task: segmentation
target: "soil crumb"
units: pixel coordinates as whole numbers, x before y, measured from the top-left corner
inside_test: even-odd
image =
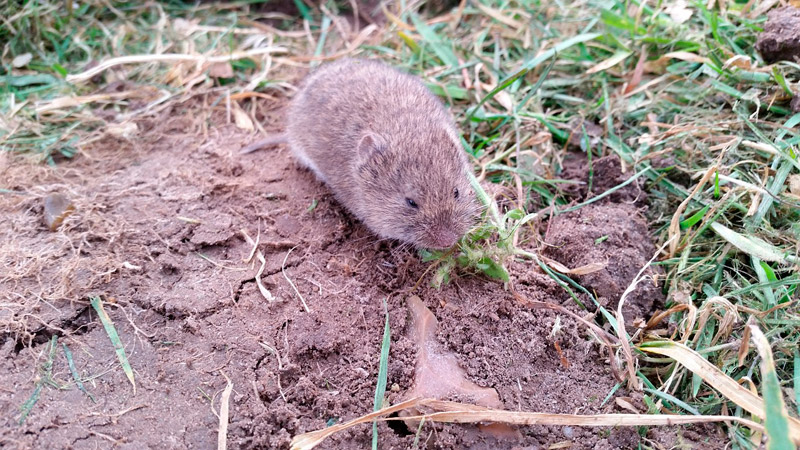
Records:
[[[764,31],[759,35],[756,44],[756,48],[761,54],[764,60],[769,64],[780,61],[800,62],[800,8],[785,6],[770,10],[767,15],[768,19],[764,27]]]

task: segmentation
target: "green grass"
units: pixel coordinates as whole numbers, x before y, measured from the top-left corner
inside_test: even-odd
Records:
[[[383,304],[384,308],[385,322],[380,354],[375,395],[374,400],[374,411],[377,411],[388,405],[384,405],[387,382],[388,370],[388,360],[391,341],[391,334],[389,320],[389,316],[386,299],[384,299]],[[379,441],[378,436],[378,430],[377,421],[374,420],[372,430],[372,449],[377,450]]]
[[[657,246],[674,237],[674,250],[656,262],[666,271],[664,286],[669,308],[688,301],[698,311],[697,321],[684,309],[666,318],[678,330],[672,339],[681,339],[734,379],[751,378],[761,392],[763,385],[757,354],[752,347],[740,359],[735,346],[720,345],[742,341],[747,320],[754,317],[772,345],[775,378],[768,380],[773,397],[776,379],[792,415],[797,416],[800,400],[787,394],[792,387],[798,392],[799,331],[797,250],[800,239],[800,198],[788,194],[788,183],[800,175],[798,153],[800,116],[788,108],[789,92],[798,92],[800,65],[783,61],[767,69],[753,45],[765,18],[742,15],[743,1],[726,2],[727,12],[706,9],[707,2],[690,1],[691,19],[679,24],[653,2],[622,1],[546,2],[520,0],[477,0],[467,3],[458,21],[434,21],[415,10],[394,11],[400,24],[390,22],[379,32],[380,40],[360,46],[361,55],[379,58],[424,77],[429,86],[446,100],[462,129],[464,145],[481,170],[482,180],[521,190],[522,197],[498,205],[486,195],[487,220],[452,253],[426,253],[426,259],[439,262],[432,280],[444,284],[459,266],[506,281],[508,258],[532,259],[582,304],[596,299],[586,289],[536,258],[534,221],[586,205],[571,205],[561,189],[559,158],[572,132],[578,134],[588,161],[615,153],[644,183],[651,205],[648,216]],[[136,85],[156,86],[176,98],[185,93],[224,87],[236,94],[258,73],[254,59],[233,64],[234,78],[219,79],[206,75],[205,83],[189,87],[168,82],[169,64],[147,63],[107,72],[99,84],[67,84],[64,75],[80,72],[91,62],[116,56],[184,51],[188,43],[195,54],[221,55],[246,48],[245,20],[263,17],[245,1],[226,6],[184,4],[176,1],[140,6],[139,2],[114,2],[114,10],[101,3],[85,4],[70,12],[61,7],[61,1],[5,5],[1,13],[15,29],[0,26],[0,41],[6,54],[0,68],[0,145],[5,150],[33,156],[52,164],[79,153],[82,143],[107,125],[93,108],[136,115],[125,98],[38,114],[35,105],[63,96],[92,94],[117,75]],[[684,368],[640,357],[640,377],[646,380],[645,404],[669,403],[677,412],[746,415]],[[346,47],[332,18],[316,7],[300,9],[316,42],[312,45],[299,35],[275,37],[276,42],[299,54],[329,55]],[[179,39],[173,28],[178,18],[222,28]],[[733,425],[729,435],[734,447],[750,447],[750,431]],[[585,126],[574,131],[571,124],[582,119],[603,129],[594,146]],[[280,80],[265,78],[254,87],[263,93],[283,89]],[[522,156],[530,149],[547,157],[546,167],[535,167]],[[630,87],[642,53],[646,64],[642,81]],[[544,144],[522,145],[543,131],[552,135]],[[289,17],[273,23],[283,30],[300,30]],[[25,67],[11,67],[14,58],[32,55]],[[600,314],[595,321],[616,325],[611,314]],[[329,3],[327,10],[348,9],[347,2]],[[711,169],[707,182],[698,188],[698,180]]]
[[[132,385],[134,396],[136,392],[136,387],[134,374],[123,345],[120,339],[113,322],[106,312],[100,297],[95,296],[90,299],[91,305],[96,312],[112,344],[123,371]]]
[[[17,424],[22,425],[37,402],[43,388],[46,384],[60,389],[60,385],[53,379],[52,373],[54,360],[56,356],[58,335],[53,335],[49,343],[48,355],[46,360],[42,364],[39,369],[39,376],[34,385],[34,390],[27,400],[20,406],[20,417]]]

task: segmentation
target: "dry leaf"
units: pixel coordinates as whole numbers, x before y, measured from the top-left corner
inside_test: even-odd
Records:
[[[185,38],[189,36],[197,30],[200,19],[187,20],[180,18],[173,21],[173,29],[179,34]]]
[[[185,77],[188,72],[188,68],[186,64],[182,63],[175,63],[168,71],[164,78],[164,83],[172,84],[175,86],[179,86],[183,84]]]
[[[675,22],[679,24],[682,24],[689,20],[693,14],[693,11],[687,7],[687,2],[684,0],[676,0],[673,4],[666,8],[666,11]]]
[[[232,102],[231,106],[236,126],[241,129],[249,131],[254,131],[254,126],[252,121],[249,116],[245,111],[241,109],[237,102]]]
[[[627,410],[635,414],[639,414],[641,412],[634,407],[629,398],[619,397],[615,399],[616,404],[623,409]]]
[[[647,54],[645,50],[643,49],[638,60],[633,73],[630,81],[624,90],[624,94],[628,94],[637,88],[641,82],[644,69],[646,61]]]
[[[494,100],[498,102],[502,106],[509,112],[513,112],[513,102],[509,94],[505,91],[500,91],[494,96]],[[490,92],[498,86],[496,84],[482,83],[481,81],[480,85],[485,91]]]
[[[120,137],[128,139],[136,135],[139,131],[138,127],[136,123],[130,122],[125,122],[123,123],[116,123],[108,124],[105,131],[109,134],[116,137]]]
[[[650,342],[642,345],[638,348],[646,352],[659,354],[673,359],[682,364],[685,368],[701,377],[704,381],[714,388],[727,398],[755,416],[763,420],[766,416],[764,400],[760,397],[740,385],[733,379],[696,352],[685,345],[667,341],[665,342]],[[789,417],[789,434],[796,444],[800,444],[800,420]]]
[[[789,186],[789,192],[794,195],[800,196],[800,175],[794,174],[789,176],[788,180]]]
[[[513,102],[510,95],[505,91],[500,91],[495,95],[495,99],[509,112],[513,112]]]
[[[209,76],[216,78],[232,78],[234,75],[233,68],[229,62],[221,62],[210,65],[209,70]]]
[[[749,56],[743,55],[735,55],[727,60],[723,65],[723,69],[733,66],[739,68],[743,70],[752,70],[753,66]]]
[[[758,5],[759,6],[750,13],[750,18],[757,18],[765,14],[773,7],[779,3],[779,0],[766,0]]]
[[[690,62],[701,63],[709,62],[709,60],[694,53],[682,51],[678,51],[674,52],[671,52],[661,56],[657,60],[645,62],[644,67],[645,71],[649,73],[661,73],[665,72],[667,66],[671,63],[670,59],[677,59]]]
[[[663,55],[663,58],[671,58],[678,59],[689,62],[700,63],[704,63],[710,61],[706,58],[698,55],[694,53],[683,51],[675,51]]]
[[[494,9],[484,5],[479,2],[473,2],[473,5],[483,12],[483,13],[504,24],[518,31],[527,27],[522,23],[510,17],[503,15],[500,10]]]
[[[260,231],[255,241],[250,237],[246,231],[243,229],[239,231],[245,238],[248,243],[253,246],[248,258],[243,261],[248,263],[255,256],[256,256],[260,264],[259,268],[254,278],[261,294],[267,301],[271,302],[275,301],[275,298],[268,289],[265,288],[262,282],[261,277],[266,266],[266,260],[258,246],[260,241]]]
[[[37,103],[36,112],[40,114],[48,113],[57,110],[67,108],[98,102],[107,102],[112,100],[129,99],[133,98],[144,99],[152,98],[158,92],[153,88],[143,87],[138,89],[119,92],[89,95],[83,96],[67,96]]]
[[[547,257],[540,255],[541,258],[552,268],[561,273],[573,275],[584,275],[600,271],[606,268],[607,263],[594,262],[572,269],[569,268],[559,262]]]
[[[64,194],[58,193],[52,193],[44,198],[44,222],[50,231],[56,231],[63,222],[66,217],[70,215],[75,211],[75,207],[72,201],[67,198]]]
[[[25,53],[15,57],[12,61],[12,66],[16,68],[18,68],[26,66],[32,59],[32,54],[30,53]]]
[[[670,238],[669,253],[671,257],[675,255],[679,242],[681,234],[679,225],[681,216],[691,200],[697,193],[701,191],[703,187],[717,171],[717,166],[712,166],[707,170],[705,174],[695,187],[688,197],[680,204],[674,213],[668,230]]]
[[[628,51],[622,51],[624,52],[619,52],[613,55],[607,59],[597,64],[586,71],[586,74],[591,74],[603,71],[608,69],[618,64],[623,61],[630,56],[634,52]]]

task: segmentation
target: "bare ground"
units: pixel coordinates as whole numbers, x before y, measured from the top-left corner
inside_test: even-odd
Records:
[[[392,338],[388,375],[388,401],[399,402],[412,387],[416,350],[405,299],[428,267],[414,252],[376,239],[340,207],[322,184],[294,165],[286,149],[272,149],[242,157],[237,150],[253,139],[225,120],[224,108],[191,103],[168,110],[162,118],[138,121],[139,134],[129,139],[107,136],[89,145],[80,156],[51,169],[8,155],[0,163],[0,176],[9,192],[0,195],[4,224],[0,232],[2,265],[0,323],[0,444],[12,448],[214,448],[217,444],[217,412],[226,374],[235,386],[230,401],[229,448],[287,448],[292,436],[372,411],[384,317],[383,300],[387,298]],[[437,336],[442,346],[452,351],[472,382],[496,389],[505,409],[565,413],[625,412],[613,398],[602,404],[616,383],[605,351],[571,317],[529,307],[519,298],[557,303],[580,315],[587,315],[562,288],[530,262],[512,261],[509,266],[515,295],[500,283],[464,272],[439,290],[430,287],[426,277],[415,292],[440,321]],[[595,259],[612,262],[605,271],[581,280],[610,307],[654,251],[637,200],[622,195],[538,226],[550,257],[572,268]],[[571,448],[635,448],[640,442],[667,448],[682,442],[724,445],[715,428],[601,429],[570,427],[530,427],[521,429],[521,438],[500,441],[467,425],[425,424],[419,436],[424,448],[544,448],[569,441]],[[19,409],[32,393],[52,335],[71,348],[77,368],[96,403],[76,388],[60,348],[53,365],[53,377],[64,389],[47,386],[21,426]],[[87,298],[100,294],[120,334],[136,376],[136,394],[120,368],[112,346]],[[76,207],[58,232],[49,232],[42,222],[42,198],[52,192],[64,193]],[[266,263],[263,281],[277,301],[267,302],[254,282],[255,266],[241,262],[253,248],[240,234],[244,228],[254,239],[258,232]],[[412,449],[416,430],[379,424],[380,448]],[[360,449],[370,446],[370,427],[362,426],[332,437],[321,448]],[[663,299],[659,286],[638,290],[626,316],[647,318]],[[277,129],[280,103],[265,104],[268,129]],[[623,388],[614,394],[644,412],[644,404]],[[286,278],[291,279],[311,309],[308,313]]]

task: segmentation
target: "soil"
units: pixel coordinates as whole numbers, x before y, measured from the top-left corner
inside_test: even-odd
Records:
[[[771,63],[783,60],[794,62],[800,61],[800,8],[785,6],[771,10],[768,14],[768,19],[764,27],[764,31],[757,37],[756,48],[761,54],[765,62]]]
[[[329,191],[308,172],[297,168],[283,147],[240,156],[237,150],[256,139],[226,121],[224,106],[212,107],[211,100],[173,106],[163,117],[137,120],[138,133],[130,139],[106,136],[85,147],[80,155],[52,169],[9,154],[0,156],[0,179],[5,180],[0,200],[5,226],[1,227],[0,331],[0,443],[6,448],[216,448],[220,396],[228,376],[233,384],[227,440],[229,448],[287,448],[292,436],[372,412],[386,301],[391,332],[387,401],[400,402],[413,386],[417,351],[406,299],[416,294],[439,321],[436,333],[440,348],[452,352],[470,382],[496,390],[505,409],[580,414],[623,412],[613,397],[631,395],[622,388],[604,402],[616,384],[606,353],[579,322],[564,314],[528,307],[520,298],[558,304],[582,316],[591,315],[530,261],[509,261],[510,288],[482,276],[459,274],[439,290],[429,287],[431,273],[413,250],[378,240],[336,203]],[[597,293],[606,307],[615,307],[622,291],[654,252],[638,207],[622,192],[576,212],[556,216],[545,235],[548,256],[570,267],[590,262],[609,262],[604,270],[576,278]],[[470,425],[424,424],[419,437],[423,448],[543,448],[566,442],[574,448],[634,448],[645,439],[665,446],[706,440],[717,428],[609,429],[541,426],[521,428],[516,438],[497,438]],[[71,350],[77,370],[96,402],[76,388],[60,345],[52,366],[53,386],[47,383],[21,426],[20,411],[42,375],[52,335]],[[123,343],[135,375],[136,393],[119,366],[113,347],[88,298],[100,295]],[[75,207],[57,232],[49,231],[42,219],[44,198],[53,192],[65,195]],[[660,287],[643,284],[626,302],[626,316],[647,318],[662,299]],[[414,449],[415,431],[397,422],[379,424],[380,449]],[[371,445],[370,426],[359,426],[329,438],[319,448],[362,449]],[[242,236],[241,229],[260,242],[266,265],[262,281],[276,300],[266,301],[254,280],[257,267],[244,261],[253,249]],[[612,162],[594,165],[594,192],[624,176]],[[281,101],[261,104],[270,131],[278,130]],[[588,175],[578,169],[572,176],[579,181]],[[646,411],[641,401],[626,402]]]

